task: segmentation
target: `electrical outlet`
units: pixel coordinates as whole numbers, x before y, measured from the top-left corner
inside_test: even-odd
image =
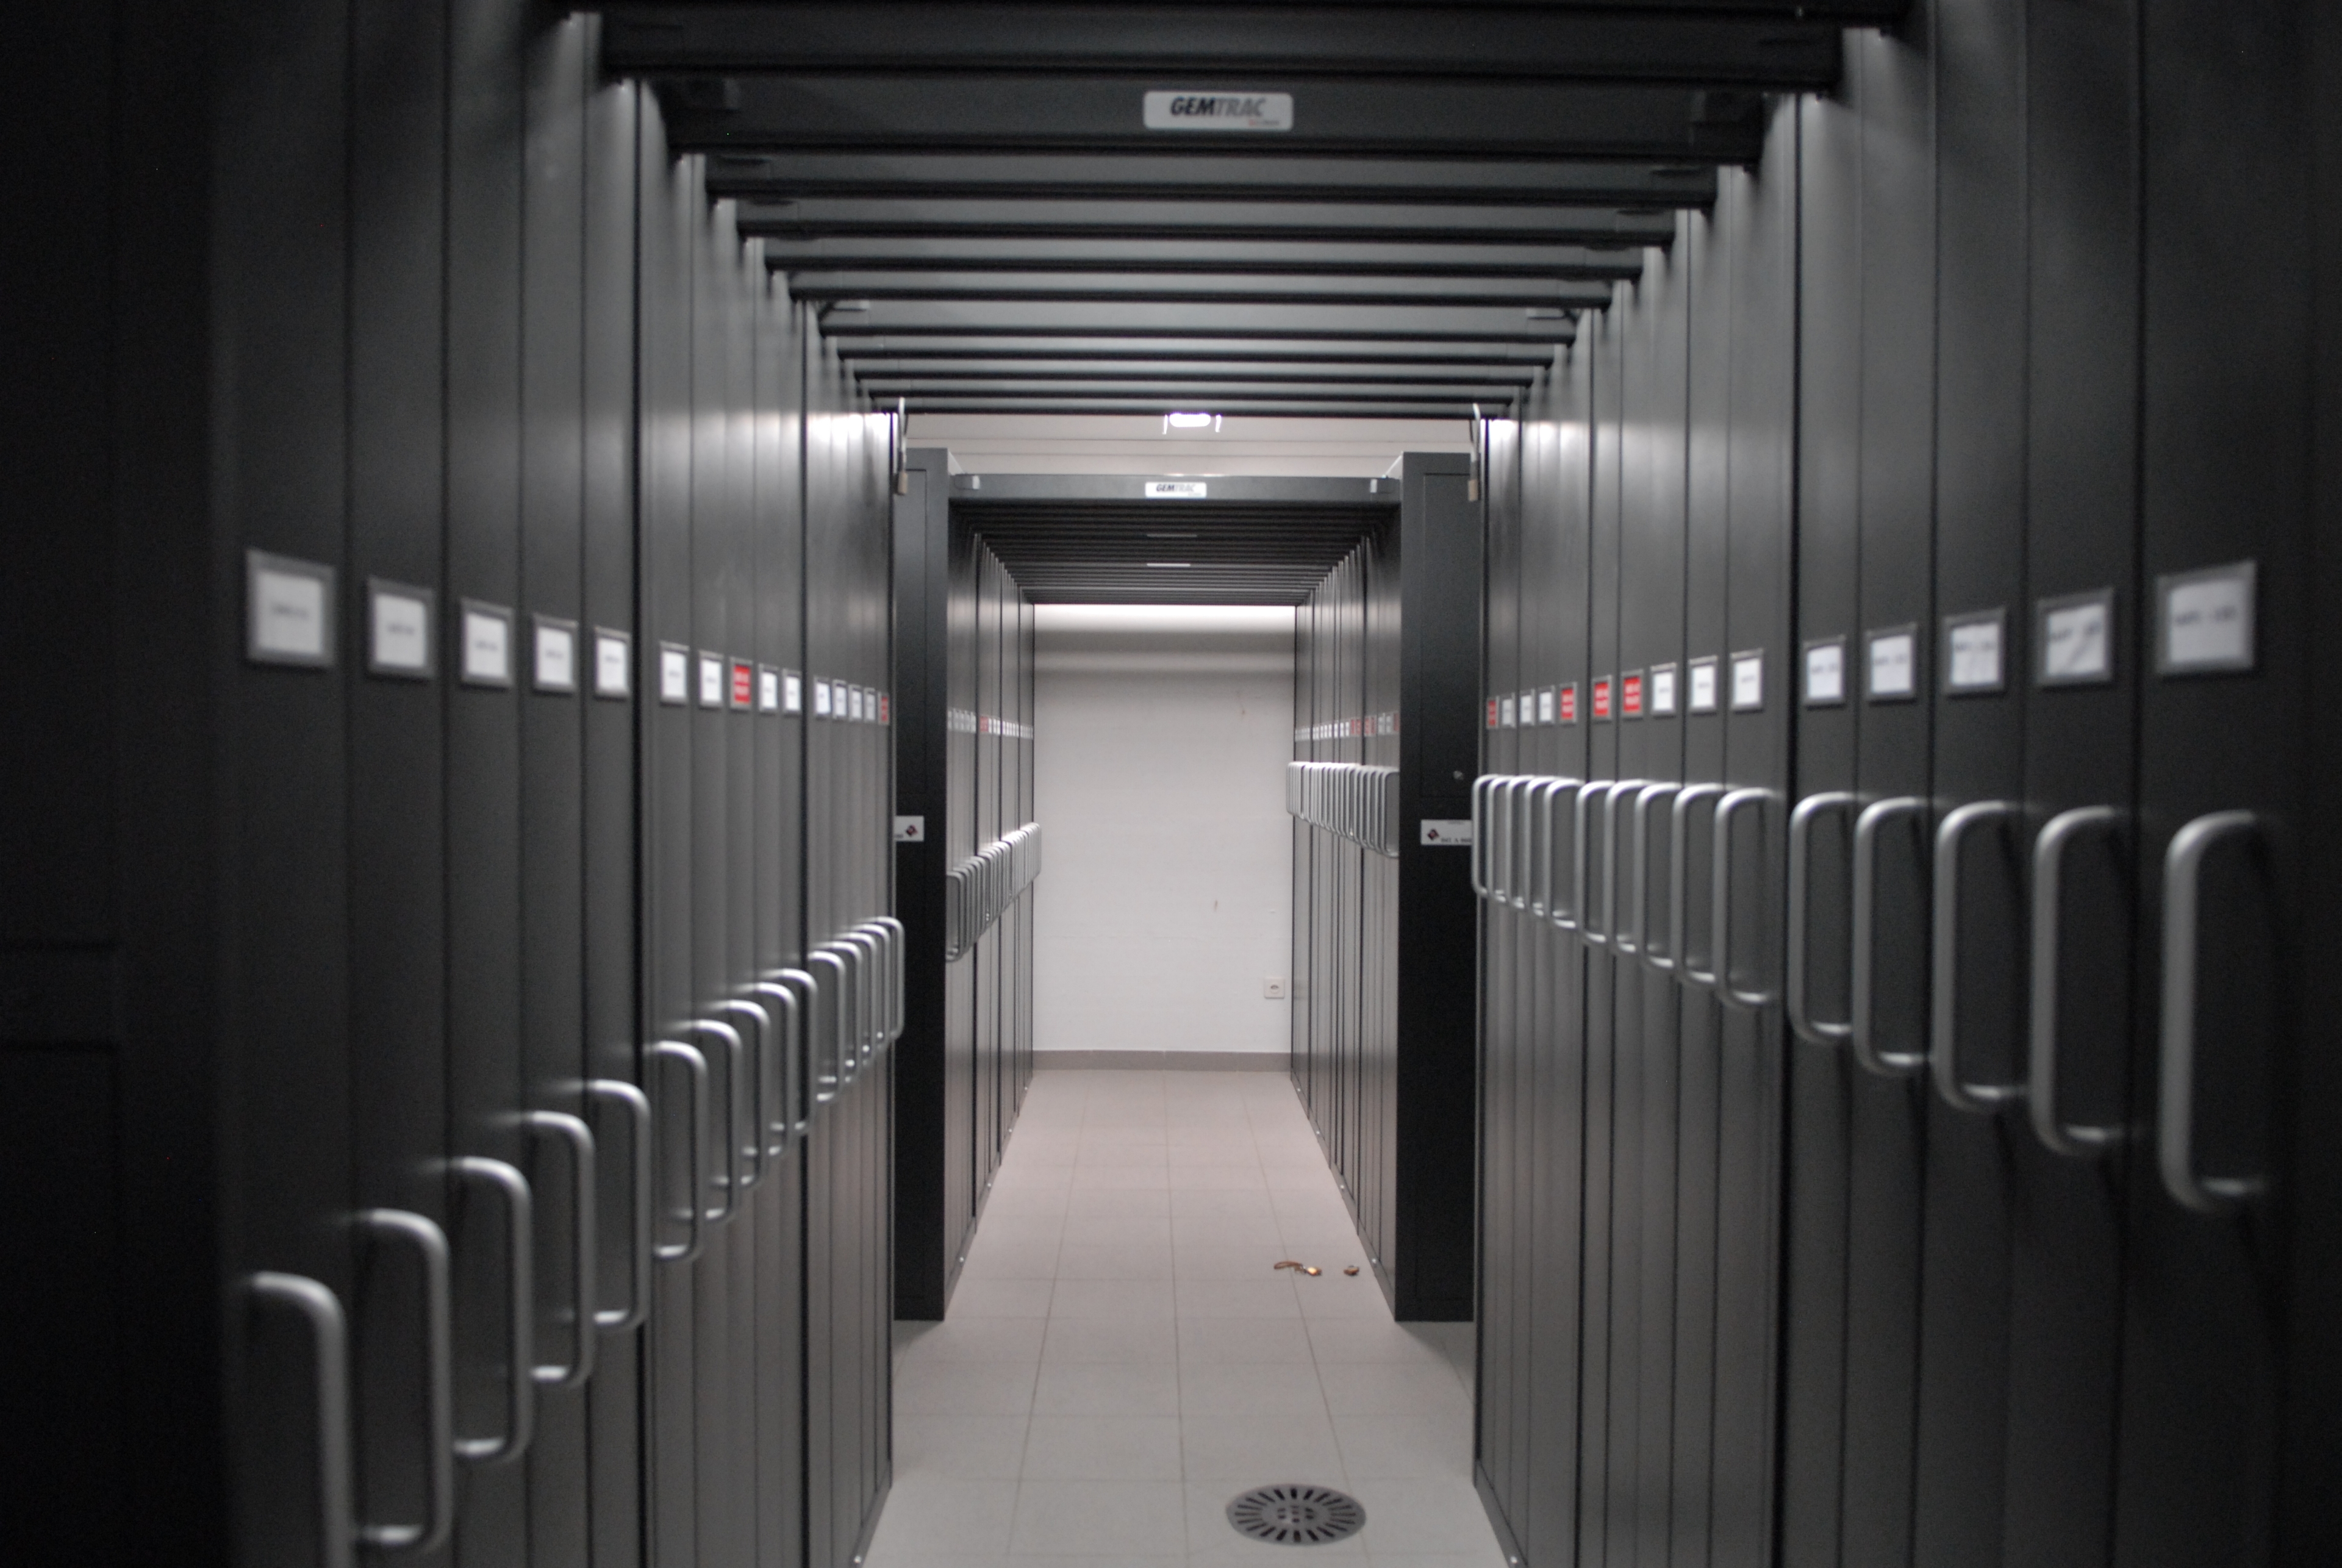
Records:
[[[1286,998],[1286,980],[1282,977],[1268,977],[1264,980],[1263,993],[1265,999],[1282,1000]]]

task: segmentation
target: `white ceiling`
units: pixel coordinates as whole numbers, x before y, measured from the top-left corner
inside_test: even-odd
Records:
[[[1067,474],[1330,477],[1376,477],[1393,473],[1401,453],[1471,451],[1471,427],[1467,421],[1227,416],[1217,432],[1168,431],[1160,415],[918,414],[907,421],[906,444],[948,447],[955,471],[982,474]]]

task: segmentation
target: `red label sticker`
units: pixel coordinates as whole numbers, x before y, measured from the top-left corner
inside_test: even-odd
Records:
[[[1564,684],[1559,689],[1557,710],[1558,722],[1566,724],[1575,724],[1577,719],[1577,702],[1578,694],[1576,683]]]
[[[879,724],[884,724],[890,723],[890,697],[882,693],[878,697],[879,710]]]
[[[1643,712],[1643,692],[1644,677],[1639,672],[1621,676],[1621,710],[1626,717],[1640,717]]]
[[[1497,729],[1498,711],[1498,704],[1496,699],[1491,698],[1486,701],[1486,727],[1490,730]]]
[[[754,666],[749,663],[735,661],[732,665],[731,681],[731,693],[732,705],[739,709],[753,706],[755,694]]]
[[[1593,681],[1591,688],[1591,699],[1592,717],[1597,721],[1608,719],[1611,715],[1611,683],[1609,677],[1602,677]]]

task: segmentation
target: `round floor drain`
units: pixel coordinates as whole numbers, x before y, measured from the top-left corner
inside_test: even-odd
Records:
[[[1355,1499],[1326,1487],[1304,1484],[1277,1484],[1249,1491],[1232,1501],[1226,1510],[1229,1523],[1240,1533],[1254,1540],[1284,1544],[1308,1545],[1337,1542],[1356,1533],[1366,1523],[1365,1509]]]

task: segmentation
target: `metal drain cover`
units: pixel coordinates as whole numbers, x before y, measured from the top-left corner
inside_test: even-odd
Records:
[[[1250,1491],[1234,1499],[1226,1510],[1230,1524],[1240,1533],[1254,1540],[1284,1544],[1308,1545],[1326,1543],[1348,1538],[1363,1528],[1366,1519],[1363,1506],[1350,1496],[1326,1487],[1310,1484],[1276,1484]]]

